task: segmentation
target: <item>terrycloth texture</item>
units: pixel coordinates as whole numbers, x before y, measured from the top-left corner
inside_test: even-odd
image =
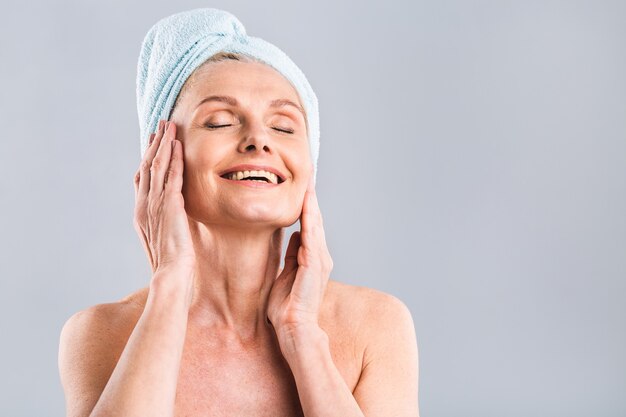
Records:
[[[137,105],[140,128],[141,155],[143,156],[148,145],[150,134],[157,130],[158,121],[162,119],[169,120],[172,108],[183,85],[192,72],[214,54],[222,51],[240,53],[254,57],[273,67],[291,82],[299,95],[307,117],[308,138],[314,170],[314,178],[316,177],[319,148],[319,115],[317,98],[304,74],[286,54],[274,45],[259,38],[248,36],[242,23],[233,15],[228,12],[213,8],[200,8],[174,14],[160,20],[151,27],[144,39],[139,56],[137,72]]]

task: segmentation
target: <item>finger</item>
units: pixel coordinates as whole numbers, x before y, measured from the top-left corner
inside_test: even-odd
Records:
[[[137,198],[138,189],[140,181],[140,176],[141,168],[139,168],[136,172],[134,176],[134,180],[133,183],[134,185],[135,195]]]
[[[162,119],[159,123],[157,132],[155,133],[151,143],[145,152],[139,168],[139,181],[136,190],[136,199],[146,198],[149,191],[150,181],[150,169],[152,162],[157,150],[164,131],[165,121]]]
[[[313,172],[312,172],[303,204],[303,210],[301,219],[302,231],[301,239],[303,248],[299,262],[300,265],[316,265],[322,268],[324,275],[328,276],[333,267],[333,263],[326,241],[322,215],[320,210],[314,183]]]
[[[272,297],[276,297],[280,300],[286,299],[291,291],[297,274],[294,271],[298,268],[297,260],[297,256],[299,244],[299,232],[296,231],[291,235],[286,252],[284,266],[274,282],[272,289],[271,288]]]
[[[136,196],[138,191],[141,175],[141,166],[136,172],[134,178],[134,182],[135,194]],[[150,136],[149,141],[149,145],[151,145],[153,141],[156,134],[152,133]]]
[[[288,245],[285,256],[284,266],[283,271],[291,271],[296,268],[297,268],[298,264],[297,258],[298,252],[300,245],[300,231],[295,231],[291,236]]]
[[[175,133],[175,124],[172,122],[167,122],[165,131],[161,140],[161,143],[158,149],[150,167],[150,193],[155,193],[155,195],[160,195],[163,191],[165,175],[169,167],[171,155],[171,143]]]
[[[182,149],[182,143],[178,140],[173,140],[172,145],[172,153],[168,170],[167,175],[165,188],[171,191],[180,193],[182,191],[183,175],[184,165]]]
[[[325,236],[323,226],[323,221],[318,202],[312,175],[311,175],[308,185],[303,204],[303,208],[301,217],[302,235],[302,244],[308,248],[320,248],[325,246]]]

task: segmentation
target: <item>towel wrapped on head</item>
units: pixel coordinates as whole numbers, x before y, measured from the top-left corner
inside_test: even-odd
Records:
[[[319,149],[319,115],[317,98],[305,75],[287,55],[273,44],[256,37],[248,36],[242,23],[231,13],[216,8],[200,8],[174,14],[160,20],[151,27],[143,41],[138,61],[136,94],[140,129],[140,141],[142,158],[147,148],[150,134],[157,130],[158,122],[162,119],[169,120],[173,106],[185,82],[196,68],[200,67],[206,60],[219,52],[231,52],[250,56],[274,68],[280,73],[293,85],[299,96],[307,117],[307,130],[311,156],[314,169],[314,179],[316,178]]]

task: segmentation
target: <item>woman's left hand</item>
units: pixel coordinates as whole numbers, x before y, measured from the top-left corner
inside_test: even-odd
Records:
[[[304,197],[302,212],[300,217],[301,231],[297,231],[292,234],[287,248],[283,270],[276,279],[270,292],[268,303],[267,315],[279,338],[286,337],[301,329],[319,328],[318,318],[330,273],[333,267],[333,262],[326,244],[322,218],[317,199],[313,182],[312,170],[308,187]]]

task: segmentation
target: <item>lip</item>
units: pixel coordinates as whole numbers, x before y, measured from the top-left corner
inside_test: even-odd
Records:
[[[263,183],[270,185],[279,185],[284,182],[286,178],[284,174],[275,168],[270,166],[247,164],[241,164],[229,168],[219,173],[219,176],[223,178],[223,175],[237,171],[242,171],[261,170],[269,172],[276,174],[279,179],[279,184]],[[238,182],[255,183],[254,181],[236,181]],[[258,184],[263,184],[259,182]]]
[[[253,188],[272,188],[277,187],[281,184],[276,184],[263,182],[259,181],[241,180],[231,180],[226,178],[220,177],[221,180],[227,181],[233,184],[234,185],[239,185],[248,187]]]

